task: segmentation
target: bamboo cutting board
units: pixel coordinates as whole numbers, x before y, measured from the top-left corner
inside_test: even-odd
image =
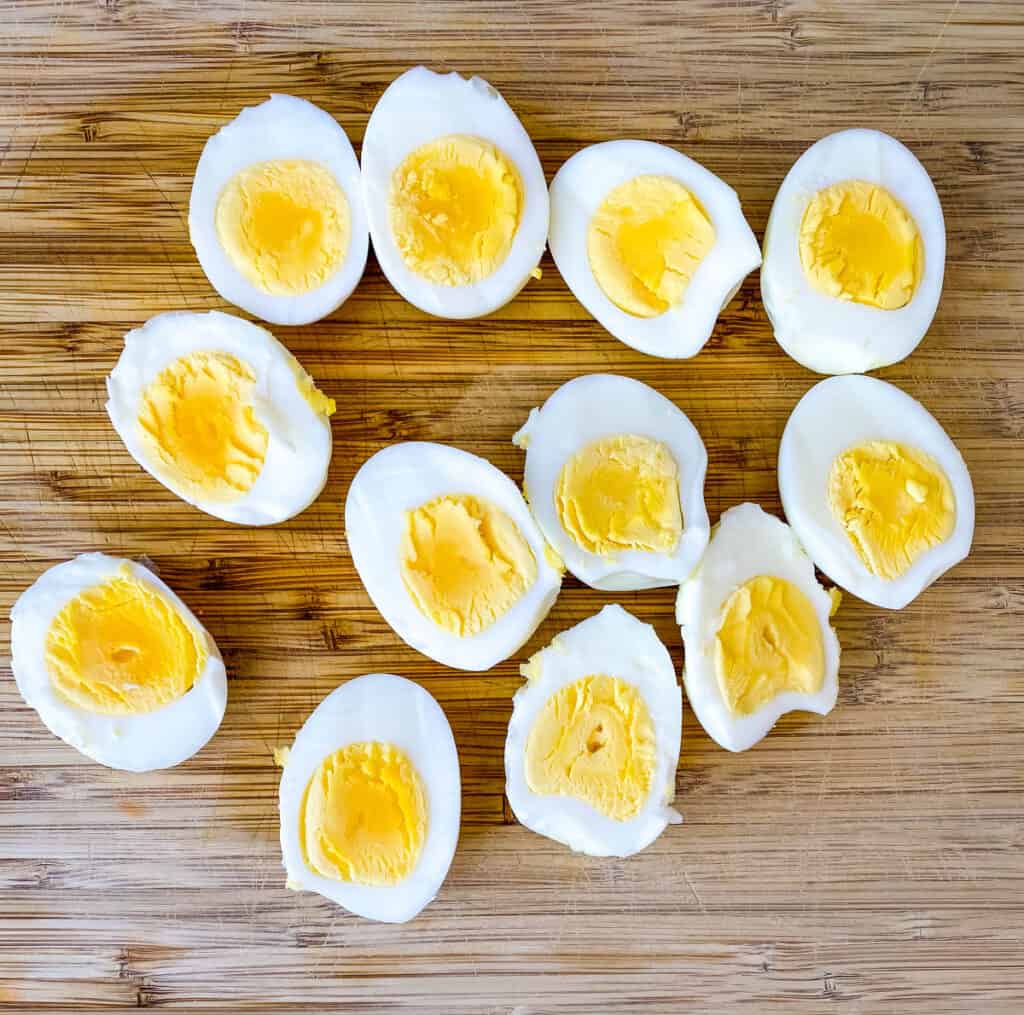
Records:
[[[585,3],[40,3],[3,3],[0,70],[0,609],[49,566],[85,550],[147,556],[203,620],[223,648],[231,679],[227,718],[211,745],[178,769],[142,776],[104,770],[53,739],[18,696],[0,645],[0,1010],[90,1013],[142,1007],[199,1012],[508,1012],[679,1011],[1020,1012],[1024,1006],[1024,554],[1024,64],[1024,13],[1017,2],[811,4],[806,2]],[[372,262],[352,300],[325,322],[277,332],[337,403],[334,460],[324,495],[298,519],[268,530],[229,527],[180,503],[133,464],[103,413],[104,383],[126,331],[160,310],[223,307],[195,262],[185,223],[192,170],[207,135],[273,90],[304,96],[336,115],[358,144],[374,101],[397,73],[417,63],[486,76],[520,114],[549,173],[584,143],[635,135],[679,146],[735,186],[759,235],[780,179],[806,145],[839,127],[876,126],[908,142],[932,174],[947,216],[949,251],[944,295],[932,331],[910,360],[879,373],[924,401],[959,444],[975,480],[979,518],[972,556],[899,614],[847,599],[837,619],[843,651],[839,705],[827,719],[792,714],[756,749],[735,757],[713,745],[687,710],[678,789],[685,822],[629,861],[586,859],[517,827],[503,801],[502,745],[518,661],[477,676],[446,670],[401,645],[371,605],[352,568],[343,530],[343,498],[359,462],[400,438],[447,441],[486,456],[520,480],[523,458],[509,440],[530,409],[568,378],[589,371],[619,371],[654,385],[689,413],[709,447],[709,514],[749,498],[779,513],[774,463],[786,415],[816,379],[777,349],[751,275],[694,361],[658,361],[627,350],[586,315],[546,257],[543,278],[489,320],[434,321],[401,301]],[[355,919],[316,896],[286,892],[277,843],[275,746],[289,741],[314,705],[344,679],[379,669],[421,680],[448,711],[464,767],[464,824],[455,863],[438,899],[414,922],[396,928]],[[568,580],[557,605],[522,655],[613,599]],[[670,589],[617,597],[657,630],[681,663]]]

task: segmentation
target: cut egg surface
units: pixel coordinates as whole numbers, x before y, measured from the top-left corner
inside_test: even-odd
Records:
[[[207,279],[224,299],[266,321],[282,325],[306,324],[327,316],[347,299],[363,274],[368,250],[368,230],[357,160],[345,131],[328,113],[305,100],[286,95],[273,95],[267,102],[244,110],[207,141],[197,165],[190,199],[189,228],[191,241]]]
[[[775,198],[766,229],[761,284],[763,301],[779,344],[790,356],[809,369],[826,374],[863,372],[898,362],[913,352],[932,322],[941,293],[945,263],[945,227],[940,201],[927,171],[909,149],[890,136],[874,130],[854,129],[831,134],[811,146],[790,169]]]
[[[564,565],[547,545],[515,483],[486,460],[450,446],[425,442],[404,442],[383,449],[362,465],[351,484],[345,508],[346,535],[353,561],[371,599],[390,626],[411,647],[442,664],[465,670],[485,671],[518,650],[548,612],[559,591]]]
[[[522,825],[580,852],[598,856],[629,856],[649,846],[669,824],[682,820],[672,804],[681,739],[681,694],[670,655],[650,625],[644,624],[618,605],[611,605],[559,635],[520,668],[527,682],[515,693],[505,748],[506,794],[516,818]]]
[[[177,595],[145,566],[129,560],[91,552],[50,568],[19,597],[11,612],[12,669],[20,694],[53,734],[86,756],[111,768],[140,772],[176,766],[199,751],[218,729],[226,707],[227,685],[224,663],[211,636]]]
[[[526,451],[525,488],[530,507],[546,539],[577,578],[594,588],[606,590],[633,590],[678,584],[691,572],[708,542],[709,526],[703,492],[708,455],[696,428],[675,404],[643,383],[623,376],[597,374],[579,377],[558,388],[540,408],[532,409],[526,422],[512,440]]]
[[[219,519],[248,526],[278,523],[306,509],[319,494],[325,483],[333,446],[329,417],[335,410],[335,402],[324,395],[294,357],[267,330],[231,315],[213,311],[207,313],[177,312],[162,313],[126,335],[124,349],[107,382],[107,413],[134,461],[180,498]]]
[[[466,79],[454,72],[444,75],[417,66],[393,81],[380,98],[367,124],[362,149],[362,177],[369,225],[376,257],[388,281],[406,300],[426,312],[443,318],[473,318],[492,312],[511,300],[537,271],[548,233],[548,196],[545,178],[536,151],[520,120],[499,93],[481,78]]]
[[[676,609],[685,647],[684,685],[690,705],[709,736],[730,751],[744,751],[760,741],[784,713],[799,710],[826,715],[837,702],[840,646],[829,619],[839,602],[816,579],[814,566],[790,527],[755,504],[747,503],[729,509],[721,516],[698,568],[680,588]]]
[[[450,867],[458,839],[461,808],[460,770],[456,747],[447,718],[435,699],[420,685],[392,674],[373,674],[352,679],[328,695],[310,715],[287,752],[279,790],[281,849],[290,889],[316,892],[355,914],[373,920],[396,923],[411,920],[437,895]]]
[[[761,264],[761,252],[734,190],[698,163],[671,148],[647,141],[619,140],[592,145],[574,154],[558,171],[550,187],[551,213],[549,245],[558,270],[577,299],[614,337],[643,353],[664,358],[688,358],[700,351],[709,338],[721,310],[732,299],[746,275]]]
[[[804,395],[791,414],[780,443],[777,479],[787,519],[816,564],[839,586],[862,599],[885,609],[903,608],[936,579],[968,555],[973,537],[975,511],[973,485],[963,458],[943,428],[919,402],[893,385],[861,374],[824,379]]]

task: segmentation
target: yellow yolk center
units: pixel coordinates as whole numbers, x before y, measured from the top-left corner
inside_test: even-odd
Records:
[[[468,495],[445,495],[406,513],[400,563],[403,582],[418,609],[436,624],[458,636],[474,636],[506,613],[526,593],[537,577],[537,565],[532,550],[513,520],[490,502]]]
[[[720,689],[733,715],[750,715],[783,691],[815,693],[823,686],[825,665],[823,641],[818,617],[808,597],[792,583],[777,577],[762,575],[749,580],[735,590],[722,606],[722,618],[715,642],[715,667]]]
[[[351,743],[323,759],[313,774],[303,796],[299,816],[299,833],[304,859],[309,869],[322,877],[369,886],[395,885],[407,877],[416,868],[427,833],[428,811],[426,795],[420,775],[406,754],[394,745],[377,742]]]
[[[454,286],[473,284],[492,275],[508,257],[519,224],[523,203],[522,183],[515,165],[493,144],[472,136],[452,135],[434,139],[411,152],[393,174],[390,188],[388,214],[393,238],[407,267],[436,285]]]
[[[715,242],[715,229],[701,203],[685,186],[670,177],[643,175],[622,183],[607,194],[588,225],[587,252],[592,273],[607,298],[623,311],[637,317],[646,318],[657,316],[681,302],[694,273]]]
[[[832,513],[847,534],[864,566],[875,576],[892,580],[907,571],[917,558],[952,535],[956,516],[954,496],[948,479],[936,461],[919,450],[887,441],[873,441],[849,449],[836,458],[830,470],[828,496]]]
[[[203,635],[190,624],[168,598],[152,586],[139,580],[126,568],[115,577],[82,592],[66,603],[53,619],[45,638],[45,664],[55,690],[75,705],[92,712],[114,715],[145,714],[177,700],[191,688],[206,667],[207,649]]]
[[[598,440],[584,447],[564,464],[555,491],[555,503],[560,522],[576,544],[586,552],[608,556],[627,549],[672,554],[678,545],[683,525],[679,496],[678,466],[667,446],[650,438],[631,434],[621,434]]]
[[[882,187],[861,180],[849,180],[834,184],[817,192],[808,204],[800,226],[799,247],[803,270],[816,289],[837,298],[887,310],[897,309],[909,303],[922,276],[924,259],[922,242],[914,220],[900,202]]]
[[[331,172],[319,163],[301,160],[274,160],[248,166],[232,177],[220,192],[215,210],[215,226],[220,244],[236,269],[253,285],[267,294],[278,296],[299,296],[321,286],[343,263],[350,243],[350,211],[345,193]]]
[[[563,687],[548,699],[532,726],[525,746],[525,775],[529,787],[536,794],[568,796],[582,800],[607,817],[625,822],[639,814],[651,790],[656,759],[654,727],[646,705],[638,690],[623,680],[605,675],[586,676]]]

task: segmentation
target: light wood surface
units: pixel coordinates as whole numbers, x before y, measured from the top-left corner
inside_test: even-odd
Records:
[[[0,627],[0,1010],[90,1013],[148,1006],[194,1012],[610,1012],[1007,1012],[1024,1010],[1024,449],[1024,17],[1020,3],[970,2],[509,3],[107,3],[3,3],[0,17],[0,611],[48,566],[87,550],[148,556],[216,636],[230,669],[230,702],[221,732],[196,758],[172,771],[140,776],[104,770],[53,739],[18,696],[6,665],[9,625]],[[586,859],[517,827],[503,802],[502,743],[517,678],[515,660],[479,676],[448,671],[402,646],[371,605],[352,567],[343,532],[343,499],[357,464],[392,440],[425,439],[458,443],[521,479],[522,457],[509,440],[529,410],[566,379],[591,370],[619,371],[653,384],[688,412],[708,444],[710,516],[746,498],[780,511],[774,468],[779,433],[792,406],[816,380],[775,346],[752,275],[694,361],[650,360],[614,341],[576,303],[546,256],[543,278],[490,320],[434,321],[401,301],[372,262],[352,299],[327,321],[277,332],[339,405],[331,479],[318,502],[294,521],[268,530],[229,527],[186,506],[131,461],[104,415],[104,377],[119,356],[123,332],[160,310],[222,308],[190,249],[185,221],[192,170],[207,135],[274,90],[305,96],[338,116],[357,146],[374,102],[394,75],[417,63],[486,75],[520,114],[549,173],[582,144],[633,135],[677,145],[734,185],[759,236],[776,188],[797,154],[821,135],[848,126],[877,126],[908,142],[932,174],[946,213],[949,244],[945,291],[932,331],[910,360],[879,373],[922,400],[957,441],[974,477],[979,519],[972,556],[899,614],[846,599],[837,621],[843,649],[839,705],[829,717],[790,716],[756,749],[735,757],[713,745],[687,709],[678,790],[685,821],[630,861]],[[422,680],[450,715],[464,770],[464,822],[457,857],[439,897],[415,922],[396,928],[355,919],[319,897],[286,892],[278,851],[274,745],[288,742],[316,702],[343,679],[381,669]],[[613,599],[569,581],[529,650]],[[682,662],[669,589],[617,597],[656,629]]]

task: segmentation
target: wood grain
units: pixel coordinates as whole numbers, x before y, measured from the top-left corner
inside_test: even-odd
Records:
[[[1019,2],[951,2],[541,3],[39,3],[0,3],[0,611],[46,567],[87,549],[148,556],[215,634],[230,667],[230,701],[222,731],[195,759],[172,771],[136,777],[94,766],[49,736],[3,672],[0,689],[0,1010],[96,1013],[146,1007],[197,1012],[595,1012],[1018,1012],[1024,1009],[1024,447],[1024,17]],[[590,370],[617,370],[655,385],[688,412],[708,443],[710,515],[746,498],[779,512],[774,466],[779,434],[791,407],[816,380],[775,346],[752,276],[725,312],[708,347],[692,362],[656,362],[619,345],[585,314],[546,257],[544,277],[490,320],[436,322],[401,301],[372,264],[353,298],[326,322],[278,333],[339,405],[331,478],[321,499],[298,519],[270,530],[235,529],[188,508],[134,466],[103,414],[104,378],[118,357],[123,332],[161,309],[222,307],[191,253],[185,221],[192,169],[207,135],[274,89],[306,96],[339,117],[357,145],[374,102],[391,78],[417,62],[486,75],[519,111],[549,174],[582,143],[636,135],[680,146],[735,186],[759,235],[779,180],[806,145],[831,130],[864,124],[892,132],[912,146],[933,176],[948,219],[947,288],[931,333],[911,359],[880,373],[925,402],[959,443],[975,480],[979,522],[972,556],[903,612],[887,613],[848,598],[837,620],[843,648],[840,704],[827,719],[790,715],[756,750],[734,757],[714,746],[687,711],[678,789],[685,822],[630,861],[583,859],[516,826],[504,805],[501,749],[517,662],[477,676],[434,666],[398,642],[370,604],[352,568],[343,531],[343,496],[360,461],[394,439],[439,439],[482,453],[519,480],[522,458],[509,439],[530,409],[566,379]],[[380,668],[421,680],[449,712],[463,763],[465,822],[454,867],[438,899],[411,925],[377,926],[284,887],[277,843],[275,744],[288,742],[315,703],[343,679]],[[529,651],[610,599],[570,581]],[[620,596],[682,658],[669,590]]]

